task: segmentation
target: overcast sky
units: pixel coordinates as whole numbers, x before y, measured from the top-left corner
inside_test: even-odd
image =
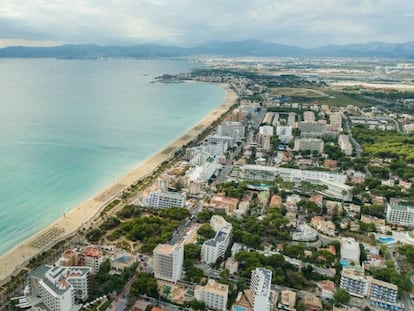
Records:
[[[361,43],[371,41],[400,42],[414,41],[414,0],[409,0],[0,0],[0,46],[15,45],[52,45],[66,43],[130,44],[151,42],[156,43],[190,46],[214,40],[232,40],[257,39],[305,47],[313,47],[330,44]]]

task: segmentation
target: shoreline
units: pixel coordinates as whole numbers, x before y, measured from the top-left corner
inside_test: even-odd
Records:
[[[43,252],[59,241],[71,236],[84,226],[87,225],[96,218],[104,207],[114,199],[118,197],[128,187],[152,174],[163,162],[172,158],[177,150],[188,143],[192,141],[233,106],[237,99],[237,94],[226,84],[218,84],[226,93],[224,100],[215,108],[211,111],[184,133],[160,150],[141,162],[134,168],[125,175],[89,199],[76,206],[59,218],[13,248],[0,257],[0,284],[5,283],[9,277],[24,267],[30,259]]]

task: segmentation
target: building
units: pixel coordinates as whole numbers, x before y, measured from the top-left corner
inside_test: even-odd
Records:
[[[283,143],[289,143],[293,138],[293,130],[292,126],[285,126],[277,125],[276,130],[276,134],[279,138],[279,140]]]
[[[211,135],[207,136],[207,142],[211,144],[227,144],[227,146],[232,146],[236,143],[233,138],[234,137],[228,136],[223,136],[215,134],[216,135]]]
[[[330,125],[329,123],[330,130],[336,132],[340,132],[342,129],[342,116],[340,112],[333,112],[329,115]]]
[[[81,253],[81,257],[83,261],[83,265],[92,268],[91,272],[92,274],[96,274],[99,270],[101,264],[105,259],[106,258],[104,255],[102,248],[98,246],[88,246],[83,249]]]
[[[392,200],[391,201],[387,206],[386,217],[388,223],[401,226],[414,227],[414,207],[409,205]]]
[[[315,115],[313,111],[304,111],[303,116],[304,122],[315,122]]]
[[[244,165],[241,167],[242,177],[243,179],[250,180],[255,180],[262,181],[260,180],[270,181],[274,181],[277,176],[277,170],[273,167],[264,166],[260,165]]]
[[[287,168],[277,167],[275,169],[277,173],[284,181],[288,181],[298,183],[302,181],[310,182],[310,183],[324,186],[328,187],[325,190],[319,191],[326,196],[344,200],[348,201],[352,200],[352,187],[345,184],[347,179],[346,175],[342,174],[327,172],[323,171],[305,170]]]
[[[297,138],[299,139],[295,139],[294,146],[294,150],[297,151],[315,151],[319,153],[319,154],[323,153],[324,147],[324,143],[321,139],[315,138]]]
[[[230,274],[231,275],[236,274],[238,270],[239,264],[233,257],[228,257],[225,263],[225,269],[228,269]]]
[[[315,228],[315,229],[323,234],[334,237],[336,229],[335,225],[332,221],[328,220],[325,220],[323,216],[314,216],[311,220],[310,225],[311,223],[311,226]]]
[[[204,242],[201,249],[201,261],[206,264],[210,264],[216,262],[219,257],[224,257],[226,251],[230,243],[231,237],[232,227],[226,227],[221,229],[216,233],[215,237]]]
[[[344,153],[344,154],[348,156],[352,155],[353,149],[353,148],[348,135],[342,134],[340,134],[338,140],[338,144],[340,148]]]
[[[341,248],[340,252],[341,256],[341,264],[345,267],[350,265],[359,266],[360,264],[360,248],[359,244],[354,238],[350,238],[342,237],[340,240],[340,244]]]
[[[219,166],[216,156],[209,153],[203,152],[196,152],[194,156],[190,161],[193,167],[189,169],[186,174],[190,181],[200,181],[205,182],[209,180],[215,173]]]
[[[251,282],[250,289],[254,298],[253,299],[253,311],[271,311],[271,304],[270,299],[271,295],[271,291],[272,271],[268,269],[264,268],[257,268],[251,272]]]
[[[216,233],[221,230],[226,228],[230,228],[233,226],[228,222],[221,216],[217,215],[213,215],[210,220],[210,225],[212,228]]]
[[[235,143],[243,140],[245,136],[245,126],[240,122],[228,121],[226,121],[217,126],[217,135],[220,136],[225,136],[232,137],[234,143]]]
[[[174,192],[162,190],[155,191],[151,191],[149,195],[144,198],[144,205],[150,207],[157,208],[161,208],[184,207],[186,202],[186,194],[184,193]]]
[[[85,300],[88,296],[88,291],[91,269],[90,267],[57,267],[45,265],[41,265],[28,274],[28,293],[30,296],[39,298],[43,304],[45,304],[50,311],[65,311],[72,310],[75,305],[75,299]]]
[[[329,280],[324,280],[317,283],[317,285],[321,292],[321,297],[325,299],[332,299],[336,289],[335,283]]]
[[[375,307],[380,307],[393,310],[398,310],[400,306],[397,301],[398,293],[398,288],[396,285],[369,277],[368,276],[369,284],[369,300],[371,305]]]
[[[363,298],[367,295],[368,291],[368,282],[366,278],[362,269],[352,268],[346,268],[344,267],[341,274],[340,287],[348,291],[351,295],[356,297]]]
[[[323,136],[326,132],[326,123],[325,121],[323,122],[300,122],[299,124],[299,128],[301,132],[301,136],[304,137],[318,137]]]
[[[211,278],[205,286],[197,285],[195,286],[194,295],[195,299],[198,301],[204,302],[208,308],[223,311],[227,310],[228,290],[228,286],[223,284],[218,283]]]
[[[156,278],[176,283],[181,277],[183,267],[184,255],[184,248],[182,244],[176,244],[172,245],[166,244],[159,244],[153,251],[153,266],[155,278]]]
[[[302,301],[303,303],[306,311],[317,311],[322,310],[322,304],[320,299],[316,296],[312,294],[308,293],[307,293],[303,296]]]
[[[284,310],[291,311],[295,311],[296,300],[297,298],[296,292],[289,290],[283,290],[281,291],[280,300],[278,304],[278,308]]]
[[[262,147],[265,151],[267,151],[271,149],[271,139],[274,135],[274,128],[271,126],[267,125],[265,126],[261,126],[259,129],[259,140]]]
[[[223,195],[218,194],[214,196],[210,199],[210,203],[209,203],[205,205],[208,209],[209,208],[224,210],[228,215],[232,215],[233,213],[237,208],[239,201],[237,198],[227,197]]]

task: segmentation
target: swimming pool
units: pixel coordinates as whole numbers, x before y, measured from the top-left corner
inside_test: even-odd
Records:
[[[344,259],[343,258],[340,262],[340,264],[344,267],[349,267],[349,263],[348,260]]]
[[[246,309],[242,307],[238,306],[234,306],[234,311],[246,311]]]
[[[378,241],[382,243],[391,243],[395,242],[395,239],[392,237],[378,237],[377,240]]]

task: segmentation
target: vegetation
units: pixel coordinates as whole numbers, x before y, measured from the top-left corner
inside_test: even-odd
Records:
[[[137,276],[136,280],[132,283],[129,295],[132,297],[137,298],[141,295],[151,296],[149,297],[157,298],[158,296],[157,282],[156,280],[151,274],[147,273],[138,273]]]
[[[102,263],[98,272],[92,279],[91,288],[91,293],[89,298],[92,300],[98,297],[109,294],[113,292],[119,293],[125,284],[134,273],[136,265],[124,270],[120,275],[113,275],[108,273],[111,271],[111,265],[109,259],[108,259]]]
[[[381,131],[373,130],[360,126],[356,126],[351,130],[354,137],[362,146],[364,153],[372,157],[389,158],[407,162],[410,163],[414,163],[414,135],[404,135],[394,131]]]
[[[334,294],[334,296],[333,296],[335,304],[340,305],[344,305],[348,303],[350,299],[350,295],[349,292],[344,289],[340,288],[338,288]]]

